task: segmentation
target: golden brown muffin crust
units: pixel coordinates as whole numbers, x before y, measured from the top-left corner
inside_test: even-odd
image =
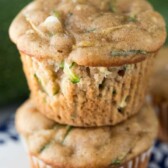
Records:
[[[20,107],[19,111],[26,111],[23,113],[18,113],[17,117],[16,115],[16,120],[21,122],[19,124],[23,126],[21,127],[17,127],[19,128],[19,132],[23,132],[22,131],[28,134],[32,133],[32,132],[37,130],[40,129],[44,129],[53,128],[53,127],[55,124],[55,122],[51,120],[48,119],[39,113],[37,113],[37,109],[34,106],[31,100],[30,100],[26,102],[25,102],[24,106]],[[29,115],[32,114],[34,115]]]
[[[25,137],[29,148],[30,154],[35,156],[42,160],[46,163],[50,165],[58,167],[71,168],[87,168],[85,167],[97,168],[108,167],[110,164],[115,166],[116,160],[119,160],[121,164],[135,157],[149,149],[157,133],[157,121],[153,111],[151,107],[147,105],[143,107],[139,114],[120,124],[114,127],[107,127],[87,128],[87,129],[61,125],[56,123],[51,127],[46,125],[40,118],[43,118],[40,113],[36,110],[32,110],[32,105],[29,105],[33,102],[28,101],[18,110],[16,118],[16,125],[21,135]],[[28,121],[25,125],[23,122],[25,119],[26,114]],[[53,124],[51,120],[46,119],[47,123],[51,122]],[[36,127],[37,124],[42,125],[41,127]],[[37,123],[34,123],[35,119]]]
[[[51,0],[47,1],[41,0],[36,0],[26,7],[16,18],[13,22],[10,28],[10,38],[16,43],[19,50],[29,55],[31,55],[41,59],[51,58],[60,62],[66,58],[67,59],[80,65],[89,66],[105,66],[122,65],[128,63],[134,63],[143,60],[149,54],[147,53],[155,52],[161,47],[165,40],[166,34],[165,27],[165,23],[162,17],[158,13],[154,11],[150,4],[145,0],[64,0]]]

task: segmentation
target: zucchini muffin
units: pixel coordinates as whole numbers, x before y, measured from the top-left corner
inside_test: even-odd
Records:
[[[39,108],[39,110],[49,118],[63,124],[67,124],[77,126],[96,126],[113,125],[125,120],[130,116],[138,112],[143,103],[147,83],[150,73],[154,56],[163,44],[166,36],[165,23],[162,17],[158,13],[154,11],[150,4],[144,0],[52,0],[48,1],[40,0],[36,0],[23,9],[13,22],[10,28],[10,36],[12,40],[17,46],[20,51],[25,73],[26,74],[30,89],[32,92],[31,97]]]
[[[116,126],[112,126],[88,128],[79,128],[71,126],[61,125],[43,116],[35,107],[30,100],[18,109],[16,117],[16,125],[17,129],[21,135],[27,148],[27,153],[29,154],[33,168],[103,168],[110,168],[114,167],[131,168],[146,168],[150,154],[154,139],[157,134],[158,123],[153,109],[149,105],[145,105],[137,115],[122,123]]]
[[[154,73],[150,82],[150,93],[152,97],[152,102],[156,109],[158,113],[158,116],[160,121],[160,125],[161,127],[159,137],[160,135],[160,139],[168,142],[168,48],[163,48],[160,52],[156,60],[155,65]]]

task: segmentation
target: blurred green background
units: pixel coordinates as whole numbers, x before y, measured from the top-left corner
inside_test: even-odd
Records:
[[[24,98],[28,95],[28,91],[26,82],[25,78],[23,74],[22,67],[19,57],[19,55],[14,44],[10,41],[8,34],[8,29],[11,22],[15,16],[23,7],[23,6],[27,4],[31,0],[0,0],[0,106],[6,105],[8,103],[14,102]]]
[[[25,78],[23,74],[21,63],[19,58],[19,54],[16,49],[15,45],[11,43],[9,38],[8,35],[8,29],[11,22],[15,16],[30,0],[0,0],[0,107],[10,103],[12,102],[16,102],[22,99],[25,99],[28,95],[28,90]],[[153,5],[155,9],[159,11],[165,18],[168,24],[168,0],[149,0]],[[166,45],[167,43],[168,45],[168,39],[167,41]]]

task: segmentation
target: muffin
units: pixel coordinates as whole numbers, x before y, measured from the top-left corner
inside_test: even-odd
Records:
[[[168,142],[168,48],[164,47],[160,52],[156,60],[155,65],[154,73],[150,82],[150,93],[152,97],[152,102],[156,109],[158,113],[158,115],[160,122],[160,127],[161,127],[159,135],[160,139]]]
[[[165,23],[162,17],[158,13],[154,11],[150,4],[144,0],[119,0],[115,1],[107,0],[52,0],[48,1],[40,0],[36,0],[23,9],[13,22],[10,28],[10,37],[20,51],[25,73],[28,81],[31,92],[31,97],[36,104],[39,111],[49,118],[62,124],[87,127],[95,126],[114,125],[137,113],[142,106],[151,69],[154,57],[157,52],[163,44],[166,36]]]
[[[126,168],[129,164],[129,168],[145,168],[147,165],[154,139],[156,137],[158,124],[157,120],[152,108],[148,105],[145,105],[137,115],[122,123],[116,126],[97,127],[87,128],[82,128],[64,125],[59,124],[49,119],[48,119],[39,112],[30,100],[18,109],[16,117],[16,126],[18,131],[22,137],[31,161],[33,168],[103,168],[121,167]]]

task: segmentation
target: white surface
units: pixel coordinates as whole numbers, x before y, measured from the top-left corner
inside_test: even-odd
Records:
[[[11,141],[6,142],[3,146],[0,146],[0,168],[29,168],[28,158],[27,157],[26,153],[23,148],[23,147],[19,141],[15,142]]]
[[[20,141],[12,139],[11,136],[17,137],[18,136],[14,126],[14,111],[15,113],[17,106],[18,108],[18,104],[14,104],[16,105],[12,105],[5,108],[0,108],[0,140],[4,142],[3,145],[1,142],[0,147],[0,168],[30,168],[29,163],[26,152],[24,150],[22,145]]]

